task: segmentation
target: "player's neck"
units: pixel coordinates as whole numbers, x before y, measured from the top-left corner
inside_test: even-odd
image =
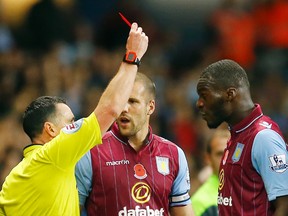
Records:
[[[149,135],[149,131],[147,126],[147,129],[143,130],[141,130],[136,134],[133,136],[129,137],[129,143],[132,148],[137,152],[140,151],[143,146],[145,146],[148,140],[147,140]]]
[[[132,148],[137,152],[139,152],[141,149],[143,145],[143,143],[138,143],[136,144],[132,142],[131,143],[129,139],[129,143]]]

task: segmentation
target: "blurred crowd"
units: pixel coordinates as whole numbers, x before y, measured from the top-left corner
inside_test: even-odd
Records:
[[[125,43],[130,28],[119,18],[118,11],[122,12],[131,21],[137,21],[149,37],[149,46],[147,54],[143,57],[140,71],[148,75],[155,81],[157,89],[156,113],[152,115],[152,127],[155,133],[173,141],[183,148],[187,156],[191,173],[192,193],[200,183],[199,174],[205,165],[203,158],[204,147],[211,132],[198,114],[195,106],[197,98],[196,84],[202,69],[212,62],[225,58],[234,59],[245,68],[250,79],[254,102],[261,104],[265,113],[279,124],[287,140],[288,136],[288,0],[221,0],[212,7],[197,5],[190,13],[183,9],[183,13],[178,9],[165,11],[165,1],[142,1],[103,1],[103,4],[97,6],[95,1],[86,0],[60,5],[51,0],[44,0],[38,2],[31,7],[20,26],[10,26],[0,14],[0,184],[22,157],[22,149],[31,142],[22,130],[22,114],[29,103],[40,95],[57,95],[66,98],[77,119],[90,114],[108,82],[116,72],[125,52]],[[192,1],[182,0],[182,8],[185,3],[189,5]],[[158,5],[153,8],[153,3]]]

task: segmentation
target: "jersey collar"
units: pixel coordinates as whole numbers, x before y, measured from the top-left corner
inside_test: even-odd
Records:
[[[112,126],[111,130],[114,135],[122,142],[126,144],[129,144],[128,139],[127,137],[121,135],[117,124],[116,125],[116,121]],[[153,137],[153,134],[151,126],[149,126],[149,129],[148,134],[144,142],[146,146],[147,145],[151,142],[151,141]]]
[[[23,156],[26,157],[32,152],[36,149],[38,149],[42,147],[44,145],[40,144],[31,144],[27,146],[23,149]]]
[[[260,105],[259,104],[255,104],[255,106],[252,112],[244,119],[239,123],[234,126],[233,129],[231,126],[230,129],[232,132],[239,133],[243,131],[249,127],[258,119],[263,116],[263,113]]]

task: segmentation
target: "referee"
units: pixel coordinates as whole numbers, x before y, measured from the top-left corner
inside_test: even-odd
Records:
[[[47,216],[75,216],[80,215],[78,195],[74,171],[77,161],[90,149],[94,146],[102,143],[102,136],[120,114],[126,104],[131,92],[138,68],[134,61],[126,61],[121,63],[119,70],[107,87],[100,99],[98,104],[93,112],[87,117],[74,122],[74,116],[71,110],[67,105],[64,99],[57,97],[45,96],[38,98],[29,105],[24,113],[23,124],[24,130],[31,140],[32,144],[25,147],[23,152],[24,158],[11,172],[7,177],[0,193],[0,215],[16,216]],[[138,62],[142,57],[148,48],[148,38],[136,22],[132,24],[126,46],[127,52],[133,53]]]

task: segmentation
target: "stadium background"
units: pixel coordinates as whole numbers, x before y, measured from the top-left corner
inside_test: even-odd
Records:
[[[27,0],[23,1],[11,0],[0,0],[0,180],[1,186],[9,171],[22,159],[22,148],[30,142],[22,130],[21,119],[23,111],[30,101],[41,95],[58,95],[66,98],[77,118],[88,115],[93,109],[108,82],[117,70],[125,50],[125,44],[129,29],[117,13],[121,12],[131,21],[137,21],[143,28],[150,40],[148,51],[143,58],[140,70],[153,78],[157,87],[157,108],[151,122],[154,132],[173,141],[183,148],[187,156],[191,173],[192,194],[202,182],[198,175],[205,165],[203,158],[204,145],[211,132],[198,114],[195,105],[197,99],[196,82],[202,69],[211,63],[223,58],[230,58],[239,62],[246,70],[249,75],[254,102],[260,103],[265,113],[278,123],[287,139],[288,133],[288,0],[134,0],[127,1],[113,0]]]

